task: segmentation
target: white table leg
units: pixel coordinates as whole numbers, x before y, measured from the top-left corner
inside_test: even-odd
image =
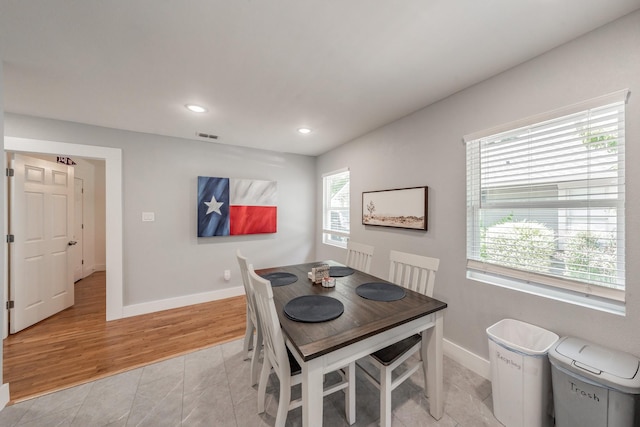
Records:
[[[303,427],[309,427],[322,426],[323,412],[323,372],[320,358],[301,364],[302,372],[302,415]]]
[[[353,425],[356,420],[356,366],[355,362],[351,362],[347,368],[347,379],[349,383],[348,387],[345,391],[345,397],[346,417],[349,425]]]
[[[437,420],[441,419],[444,413],[443,378],[443,314],[441,310],[434,314],[436,317],[434,326],[424,331],[422,341],[422,357],[426,374],[426,395],[429,400],[430,412],[433,417]]]

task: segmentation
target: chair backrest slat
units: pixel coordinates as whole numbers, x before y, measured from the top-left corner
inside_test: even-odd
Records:
[[[241,276],[243,284],[245,291],[247,308],[252,321],[257,327],[257,314],[255,305],[255,298],[252,289],[250,285],[250,281],[248,273],[249,271],[249,264],[247,258],[242,255],[238,249],[236,255],[240,268]]]
[[[349,241],[347,244],[347,256],[345,264],[346,265],[355,269],[368,273],[370,270],[374,247],[369,245]]]
[[[389,281],[396,284],[423,294],[432,297],[433,295],[435,280],[435,276],[439,266],[439,259],[391,250],[390,257]]]

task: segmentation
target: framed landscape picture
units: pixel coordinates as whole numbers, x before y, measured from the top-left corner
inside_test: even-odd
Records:
[[[428,186],[365,192],[364,191],[362,197],[362,224],[367,225],[371,225],[420,230],[427,230]]]

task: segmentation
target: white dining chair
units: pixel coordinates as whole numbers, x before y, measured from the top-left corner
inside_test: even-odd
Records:
[[[347,253],[345,265],[352,268],[368,273],[370,269],[374,250],[373,246],[355,242],[348,241],[347,246]]]
[[[302,383],[301,367],[287,348],[273,299],[273,291],[269,281],[257,275],[250,266],[249,271],[250,284],[255,298],[259,321],[262,327],[264,343],[264,359],[258,389],[258,412],[262,414],[265,410],[266,389],[269,376],[272,370],[278,376],[280,387],[278,408],[275,423],[275,427],[284,427],[288,412],[302,405],[302,399],[291,400],[291,387]],[[342,390],[345,394],[345,415],[350,425],[355,423],[355,362],[337,370],[341,377],[341,381],[324,388],[323,396]]]
[[[258,380],[258,364],[263,341],[262,334],[262,329],[257,317],[257,311],[255,306],[255,302],[248,274],[249,270],[249,264],[247,258],[242,255],[238,249],[236,255],[240,268],[241,275],[246,297],[246,327],[243,347],[243,351],[246,356],[245,360],[250,358],[251,362],[250,377],[252,386],[256,385]],[[251,348],[254,352],[249,356]]]
[[[422,361],[416,361],[412,363],[408,359],[421,349],[421,334],[416,334],[409,337],[371,354],[367,359],[379,370],[379,379],[368,371],[359,363],[366,378],[380,390],[380,426],[386,427],[391,426],[392,404],[391,392],[407,379],[423,365]],[[436,272],[439,266],[439,259],[391,250],[390,259],[389,281],[396,284],[431,297],[433,294]],[[394,379],[393,374],[394,370],[405,363],[406,369]],[[427,383],[426,372],[424,372],[425,388]]]

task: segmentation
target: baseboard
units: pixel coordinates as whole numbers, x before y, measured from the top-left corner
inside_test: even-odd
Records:
[[[89,276],[95,272],[96,271],[95,268],[83,268],[82,272],[82,276],[81,279],[83,279]]]
[[[445,355],[486,379],[490,380],[490,362],[483,358],[456,344],[448,340],[444,339],[443,346],[443,351]]]
[[[94,271],[106,271],[106,264],[95,264],[93,268]]]
[[[244,295],[244,287],[238,286],[221,290],[189,295],[178,297],[125,306],[123,308],[123,318],[146,314],[164,310],[178,308],[196,304],[214,301],[242,295]]]
[[[5,408],[10,399],[9,387],[9,383],[5,383],[0,386],[0,411]]]

